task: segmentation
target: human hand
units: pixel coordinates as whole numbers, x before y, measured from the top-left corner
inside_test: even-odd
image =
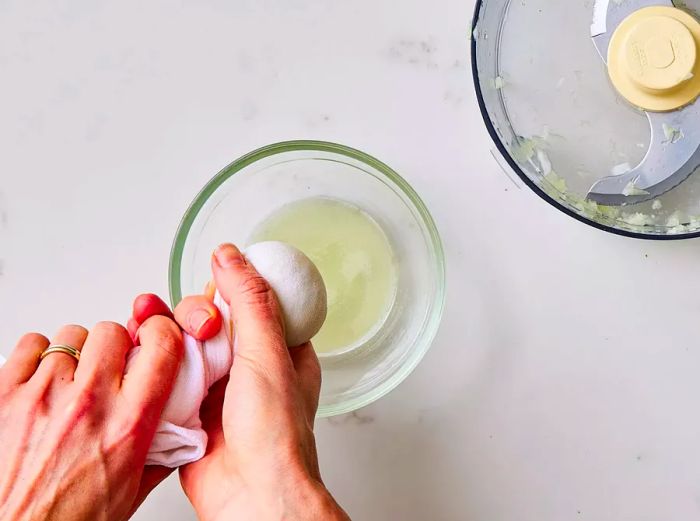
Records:
[[[41,363],[38,356],[49,346],[49,340],[40,334],[28,334],[21,339],[7,362],[0,370],[0,466],[0,519],[113,520],[127,519],[154,486],[168,474],[170,469],[143,466],[156,429],[161,412],[167,400],[182,357],[182,336],[175,322],[163,317],[154,317],[144,322],[139,331],[142,351],[127,378],[123,375],[127,352],[134,346],[125,328],[117,324],[107,322],[99,323],[90,332],[79,326],[64,326],[53,339],[53,344],[67,344],[81,351],[79,364],[72,356],[60,353],[49,354]]]
[[[228,381],[221,381],[212,388],[201,409],[202,423],[210,438],[205,457],[180,469],[181,482],[199,517],[204,520],[229,519],[302,519],[345,520],[349,519],[324,487],[319,472],[313,428],[320,390],[320,367],[311,343],[289,350],[285,344],[282,320],[274,292],[233,245],[222,245],[211,260],[216,287],[232,309],[236,343],[233,364]],[[209,301],[214,292],[208,287],[209,296],[188,297],[174,310],[176,318],[185,331],[204,341],[217,333],[221,323],[217,308]],[[130,330],[135,334],[141,321],[156,312],[169,313],[163,302],[150,294],[136,300]]]

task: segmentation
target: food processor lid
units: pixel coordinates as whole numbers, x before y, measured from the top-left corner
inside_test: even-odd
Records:
[[[592,6],[584,0],[570,2],[482,0],[477,7],[473,40],[473,61],[477,90],[488,127],[517,173],[553,202],[582,218],[615,231],[633,235],[688,235],[700,227],[700,176],[693,175],[700,165],[700,0],[688,0],[682,8],[669,0],[596,0]]]

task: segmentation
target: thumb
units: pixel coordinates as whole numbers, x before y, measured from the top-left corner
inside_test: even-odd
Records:
[[[285,340],[283,321],[279,304],[273,290],[267,282],[245,258],[233,244],[222,244],[214,253],[212,260],[212,269],[217,289],[223,298],[230,306],[234,333],[236,340],[234,357],[241,357],[252,362],[275,380],[279,377],[287,375],[292,364]]]

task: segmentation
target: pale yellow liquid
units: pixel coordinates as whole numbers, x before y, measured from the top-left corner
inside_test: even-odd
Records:
[[[260,223],[249,239],[250,243],[272,240],[286,242],[303,251],[317,266],[326,284],[328,296],[328,314],[325,324],[313,340],[314,347],[318,353],[325,354],[344,351],[360,344],[375,333],[386,319],[396,296],[396,267],[393,252],[387,237],[377,223],[365,212],[354,206],[334,199],[324,198],[311,198],[286,205]]]

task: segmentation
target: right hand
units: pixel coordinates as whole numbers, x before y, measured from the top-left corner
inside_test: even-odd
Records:
[[[291,349],[287,348],[279,306],[273,291],[234,245],[224,244],[217,249],[212,259],[212,267],[216,288],[231,308],[236,341],[233,363],[229,378],[214,385],[201,409],[202,424],[210,438],[204,458],[180,469],[181,484],[201,520],[240,519],[273,520],[349,520],[322,483],[319,470],[313,426],[319,399],[321,376],[318,360],[310,343]],[[175,316],[181,327],[200,340],[212,337],[221,322],[216,309],[208,299],[202,296],[185,299],[176,309]],[[142,306],[135,304],[135,325],[148,317]],[[213,318],[203,321],[207,313]]]

